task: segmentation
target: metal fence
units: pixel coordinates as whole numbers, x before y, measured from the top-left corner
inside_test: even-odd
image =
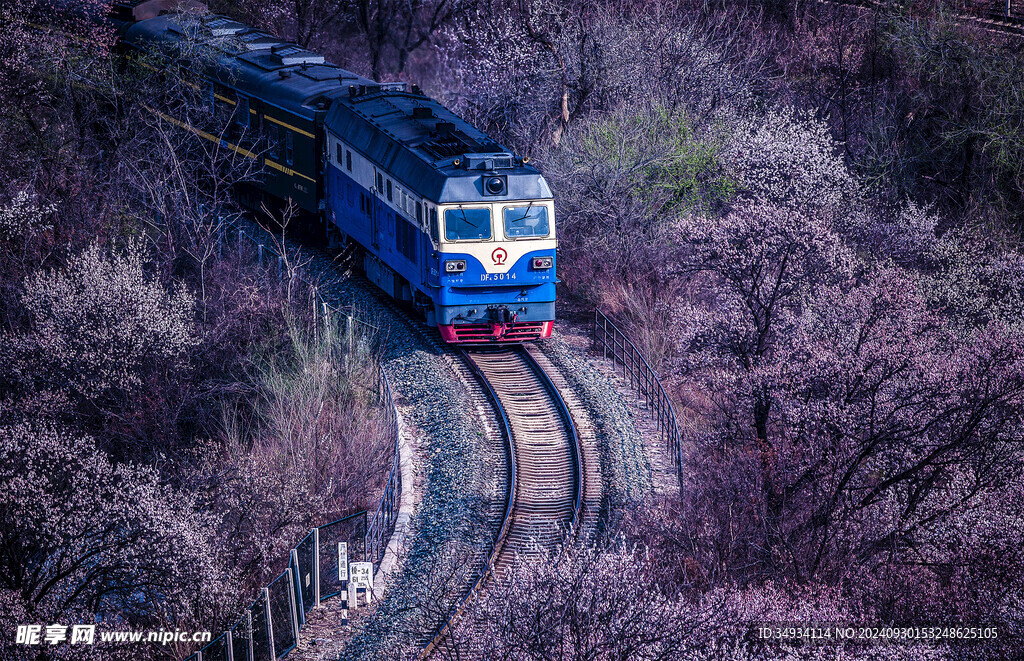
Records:
[[[240,224],[225,219],[219,226],[217,242],[219,256],[223,256],[228,234],[233,230],[237,238],[237,248],[240,252],[247,243],[255,250],[255,256],[259,265],[274,270],[279,281],[298,284],[305,288],[305,297],[308,301],[313,318],[323,324],[323,328],[329,332],[334,324],[344,324],[344,332],[348,349],[353,350],[357,328],[378,333],[382,329],[358,318],[356,309],[329,302],[321,293],[321,286],[292,265],[276,246],[269,245],[263,237],[255,236]],[[320,325],[314,325],[314,332],[320,332]]]
[[[946,3],[938,3],[932,0],[819,0],[819,2],[836,2],[847,5],[869,8],[884,8],[912,13],[916,11],[927,13],[939,6],[962,18],[980,18],[989,22],[990,27],[1001,29],[1012,34],[1021,34],[1024,27],[1024,0],[958,0]]]
[[[952,6],[966,14],[997,20],[1004,20],[1009,19],[1010,22],[1019,22],[1024,15],[1024,3],[1020,0],[961,0]]]
[[[393,444],[394,457],[384,493],[372,518],[362,511],[313,529],[290,551],[286,569],[261,590],[259,596],[232,626],[200,650],[188,657],[185,661],[271,661],[284,656],[295,647],[308,613],[327,599],[343,595],[343,581],[339,566],[341,541],[347,544],[347,556],[379,564],[395,527],[396,515],[402,487],[396,411],[386,373],[378,366],[378,395]],[[236,230],[240,251],[244,238],[253,244],[259,265],[271,266],[276,259],[278,278],[294,279],[308,287],[315,322],[329,329],[333,323],[345,323],[347,343],[351,350],[356,326],[374,330],[379,329],[356,318],[353,311],[329,304],[320,294],[317,287],[289,267],[279,252],[234,224],[225,222],[225,226]],[[223,254],[225,231],[218,235],[218,250]]]
[[[395,445],[391,469],[382,498],[376,511],[369,521],[366,533],[367,559],[376,564],[382,560],[395,527],[398,503],[402,489],[400,458],[398,444],[397,421],[389,382],[384,371],[380,369],[379,390],[379,397],[384,406],[389,427],[395,440]]]
[[[605,358],[611,358],[614,364],[621,365],[623,376],[650,410],[652,419],[656,421],[661,438],[670,452],[676,470],[681,492],[684,484],[683,475],[682,438],[672,403],[655,371],[651,368],[647,360],[628,337],[600,310],[595,310],[593,331],[594,349],[600,350]]]
[[[338,568],[338,542],[347,542],[350,555],[354,549],[365,556],[366,511],[362,511],[312,530],[291,552],[288,567],[259,592],[259,596],[233,625],[199,651],[190,656],[186,661],[272,661],[285,655],[294,648],[309,611],[326,599],[341,594]]]

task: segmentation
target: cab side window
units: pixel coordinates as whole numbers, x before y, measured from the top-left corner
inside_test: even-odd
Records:
[[[430,236],[435,244],[439,243],[438,217],[436,208],[429,208],[429,224]]]

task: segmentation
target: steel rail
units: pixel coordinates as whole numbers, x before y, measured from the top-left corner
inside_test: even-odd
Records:
[[[570,523],[570,536],[576,531],[581,515],[585,475],[583,468],[582,455],[578,433],[568,408],[551,379],[526,348],[520,348],[521,353],[544,384],[556,405],[568,433],[570,442],[570,448],[575,465],[576,479],[573,484],[575,492],[573,514]]]
[[[512,437],[511,425],[506,411],[491,384],[477,364],[469,357],[463,349],[458,349],[458,355],[478,381],[494,408],[505,440],[504,446],[507,465],[506,494],[505,509],[501,527],[486,561],[477,579],[464,596],[455,610],[438,628],[431,640],[420,653],[419,658],[426,659],[443,644],[450,633],[452,624],[482,587],[487,578],[491,575],[496,560],[503,549],[512,520],[512,514],[517,485],[516,476],[516,460]]]

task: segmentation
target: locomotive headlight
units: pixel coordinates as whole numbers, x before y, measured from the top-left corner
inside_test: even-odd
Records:
[[[466,260],[446,260],[444,263],[444,271],[451,274],[464,272],[466,269]]]
[[[482,186],[483,194],[492,196],[499,195],[506,195],[508,191],[507,177],[503,175],[491,175],[482,178]]]
[[[553,264],[553,258],[549,256],[545,257],[539,257],[533,258],[532,263],[533,268],[539,270],[548,269],[552,268]]]

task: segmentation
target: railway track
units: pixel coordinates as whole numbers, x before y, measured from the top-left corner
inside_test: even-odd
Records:
[[[515,556],[536,556],[550,553],[574,531],[580,515],[583,488],[579,444],[574,424],[562,399],[546,374],[532,357],[528,348],[516,346],[487,351],[473,351],[465,354],[484,376],[496,395],[510,428],[513,454],[512,489],[513,495],[508,512],[508,527],[501,551],[493,560],[494,570],[503,570]]]
[[[1021,0],[1012,0],[1012,3],[1000,2],[964,2],[958,7],[952,7],[952,14],[961,23],[973,24],[989,32],[1018,37],[1024,36],[1024,16],[1020,8]],[[814,0],[820,4],[839,5],[873,11],[882,8],[888,7],[892,4],[881,0]]]
[[[499,348],[464,350],[461,355],[491,398],[507,440],[507,500],[504,519],[483,572],[460,605],[423,649],[420,659],[466,656],[466,650],[452,650],[452,629],[467,604],[484,589],[491,578],[500,576],[517,559],[539,558],[549,555],[577,534],[582,520],[586,472],[579,438],[567,406],[553,383],[526,346],[504,346]]]

